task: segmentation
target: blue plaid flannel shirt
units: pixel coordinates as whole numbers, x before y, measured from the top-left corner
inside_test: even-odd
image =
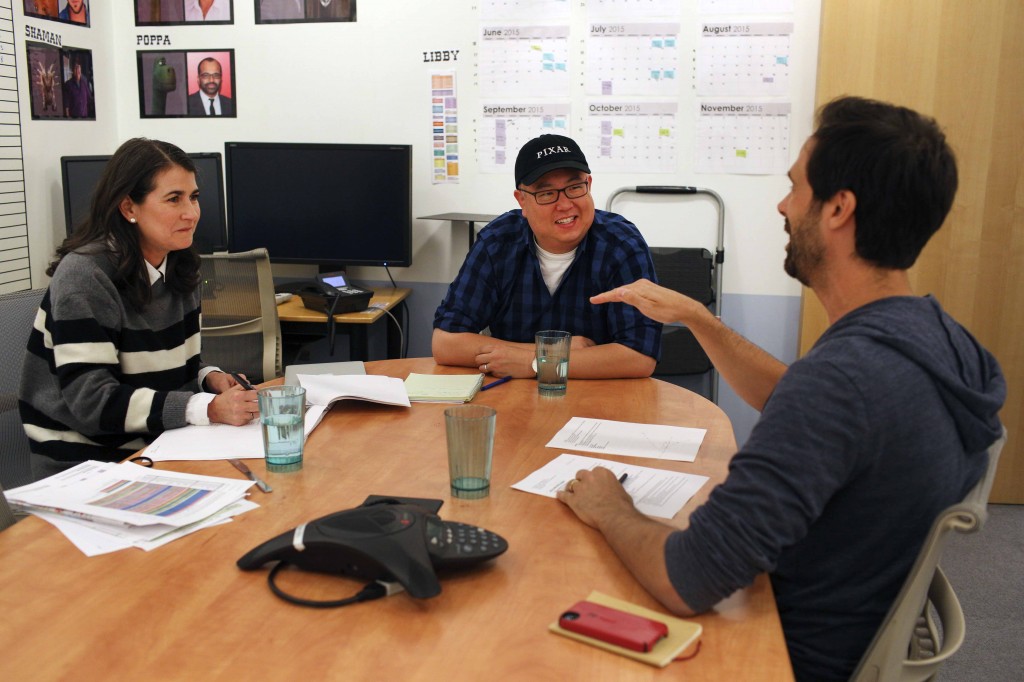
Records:
[[[588,297],[641,278],[657,281],[648,246],[636,227],[620,215],[596,209],[594,223],[579,246],[575,257],[554,294],[549,293],[541,274],[531,230],[520,209],[516,209],[499,216],[484,228],[435,314],[433,326],[451,333],[466,332],[477,333],[489,327],[494,338],[515,342],[533,342],[535,332],[546,329],[558,329],[589,338],[597,344],[618,343],[658,360],[660,354],[662,325],[644,316],[631,306],[620,303],[593,305]]]

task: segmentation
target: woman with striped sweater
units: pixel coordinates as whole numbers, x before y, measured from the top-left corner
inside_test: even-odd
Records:
[[[203,364],[200,357],[200,259],[191,244],[200,213],[194,163],[180,148],[166,142],[137,138],[125,142],[109,161],[94,192],[88,217],[60,247],[46,274],[53,277],[40,306],[28,344],[20,386],[20,414],[31,445],[34,477],[41,478],[86,460],[117,461],[142,448],[165,429],[215,422],[242,426],[257,416],[256,392],[243,390],[230,375]]]

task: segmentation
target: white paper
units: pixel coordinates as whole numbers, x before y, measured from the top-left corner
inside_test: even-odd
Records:
[[[240,500],[252,485],[252,481],[198,475],[150,469],[130,463],[110,463],[87,461],[61,473],[8,492],[7,497],[11,505],[28,512],[45,511],[117,526],[163,526],[177,528],[201,521],[228,505]]]
[[[192,425],[163,432],[145,451],[145,455],[156,461],[203,461],[235,458],[244,459],[263,459],[264,453],[261,426],[257,419],[243,426],[216,424],[201,426]],[[392,377],[369,375],[299,374],[295,376],[307,392],[307,407],[304,422],[306,438],[320,422],[328,409],[338,400],[355,399],[406,407],[411,405],[403,380]]]
[[[671,519],[709,479],[705,476],[643,467],[578,455],[564,453],[511,487],[515,489],[552,498],[572,480],[580,470],[591,470],[598,466],[610,469],[617,477],[628,474],[623,486],[641,513],[660,518]]]
[[[551,448],[576,450],[606,454],[611,454],[690,462],[694,461],[706,432],[702,429],[663,425],[622,422],[607,420],[573,417],[546,445]]]
[[[225,424],[212,424],[205,426],[191,426],[165,431],[143,453],[154,461],[206,461],[236,458],[241,459],[264,459],[264,453],[261,428],[258,419],[242,426],[233,426]],[[306,438],[320,421],[327,408],[323,406],[311,405],[307,407],[304,424]]]

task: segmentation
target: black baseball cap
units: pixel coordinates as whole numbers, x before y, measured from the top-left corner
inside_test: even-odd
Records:
[[[515,166],[515,180],[517,189],[520,185],[531,185],[548,172],[564,168],[571,168],[590,173],[585,156],[575,141],[562,135],[545,134],[531,140],[520,149]]]

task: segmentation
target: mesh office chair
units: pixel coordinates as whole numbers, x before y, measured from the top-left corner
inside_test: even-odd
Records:
[[[227,371],[243,372],[254,384],[282,375],[281,334],[277,312],[271,268],[267,249],[260,248],[245,252],[202,255],[202,355],[204,362],[218,366]]]
[[[651,247],[650,251],[659,283],[667,288],[677,291],[708,306],[717,317],[721,317],[722,279],[722,268],[724,261],[724,203],[719,195],[711,189],[686,186],[636,186],[616,189],[610,196],[606,204],[606,210],[611,211],[615,198],[627,193],[667,195],[704,195],[712,198],[717,210],[717,238],[714,255],[706,248]],[[708,357],[689,329],[678,325],[664,325],[662,336],[662,356],[654,371],[654,376],[698,375],[706,373],[710,375],[710,399],[718,404],[719,377]]]
[[[987,520],[987,502],[994,478],[1000,453],[1006,440],[1005,427],[1002,436],[988,450],[989,460],[985,474],[961,503],[945,509],[935,521],[899,594],[851,678],[851,682],[918,682],[935,679],[941,664],[955,653],[963,643],[965,632],[964,614],[953,589],[938,564],[952,530],[964,533],[978,532]],[[940,639],[933,609],[941,625],[942,635]]]
[[[29,449],[29,442],[20,419],[17,394],[27,342],[45,289],[36,289],[0,295],[0,349],[0,354],[7,359],[0,364],[0,449],[0,485],[10,489],[29,483],[32,479]]]

